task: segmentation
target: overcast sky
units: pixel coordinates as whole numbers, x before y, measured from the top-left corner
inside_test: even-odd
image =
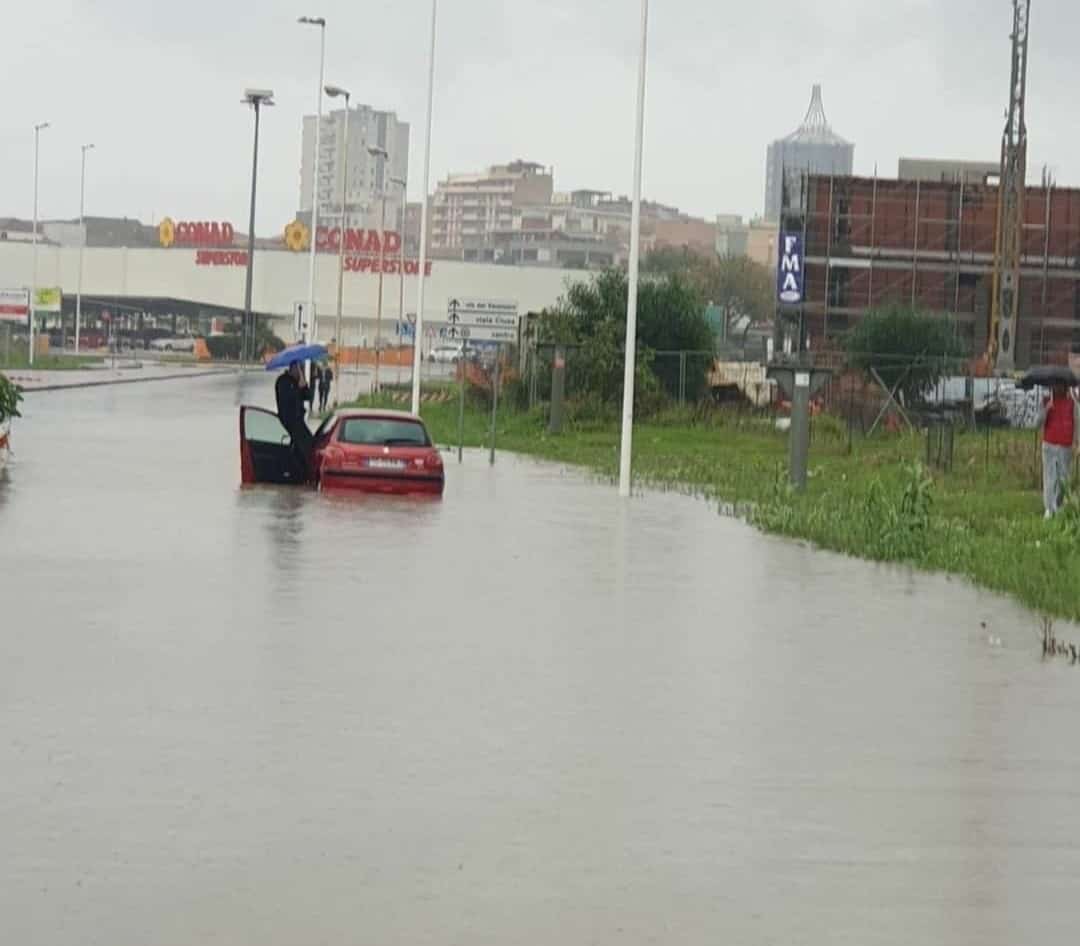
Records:
[[[272,87],[278,104],[263,121],[257,230],[279,232],[298,203],[301,115],[314,111],[318,55],[318,30],[295,25],[300,13],[328,18],[326,80],[350,88],[356,101],[391,110],[412,124],[410,197],[420,197],[429,0],[40,0],[3,0],[4,54],[0,59],[0,215],[32,213],[33,123],[48,120],[53,126],[42,133],[40,212],[43,217],[78,215],[80,143],[95,142],[88,167],[88,214],[230,220],[242,227],[247,219],[252,121],[239,99],[244,86]],[[823,83],[826,112],[835,131],[856,143],[856,172],[894,175],[900,155],[997,160],[1008,85],[1011,0],[771,0],[767,3],[704,0],[652,0],[644,172],[646,196],[700,215],[762,212],[765,146],[801,123],[813,82]],[[557,189],[592,188],[630,192],[639,0],[440,0],[432,178],[520,157],[555,167]],[[1029,116],[1031,177],[1049,163],[1063,185],[1080,185],[1080,117],[1075,102],[1080,66],[1075,50],[1080,11],[1074,0],[1033,0]]]

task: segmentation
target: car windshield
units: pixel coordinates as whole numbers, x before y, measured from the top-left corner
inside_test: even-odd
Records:
[[[431,446],[424,426],[416,421],[390,418],[368,417],[354,417],[343,420],[339,440],[344,443],[363,445]]]

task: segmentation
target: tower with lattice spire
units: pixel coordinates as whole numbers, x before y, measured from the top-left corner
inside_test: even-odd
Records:
[[[805,173],[851,175],[853,167],[854,145],[836,134],[828,123],[823,104],[821,86],[814,84],[810,104],[802,124],[792,133],[768,146],[766,169],[765,218],[778,221],[785,206],[785,190],[789,208],[797,206],[801,199],[800,194],[802,177]]]

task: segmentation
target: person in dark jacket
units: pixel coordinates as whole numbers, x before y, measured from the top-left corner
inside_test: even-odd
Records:
[[[289,433],[296,456],[306,476],[309,467],[311,451],[313,446],[313,436],[305,421],[306,403],[313,400],[313,392],[305,382],[302,363],[298,361],[292,363],[287,370],[278,377],[275,386],[275,393],[278,417],[283,427]]]
[[[334,374],[329,364],[322,366],[319,372],[318,381],[319,403],[319,408],[322,413],[326,411]]]

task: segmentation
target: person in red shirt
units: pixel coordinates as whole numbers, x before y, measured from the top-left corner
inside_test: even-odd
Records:
[[[1045,518],[1051,519],[1059,509],[1072,472],[1074,446],[1080,441],[1080,405],[1064,384],[1054,385],[1050,397],[1044,400],[1040,421],[1043,432],[1043,442],[1042,446]]]

